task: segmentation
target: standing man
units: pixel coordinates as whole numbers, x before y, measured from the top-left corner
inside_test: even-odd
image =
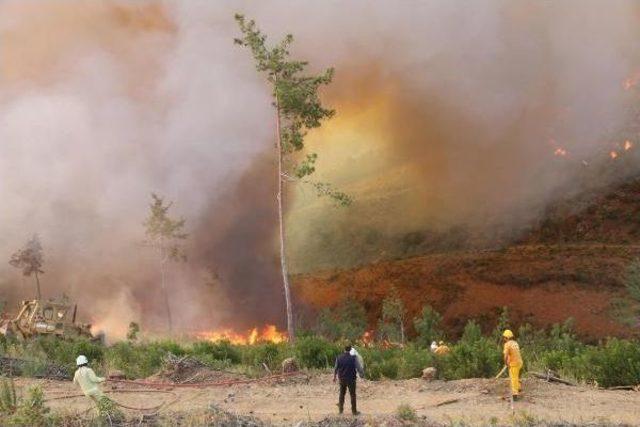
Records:
[[[504,344],[503,351],[504,363],[508,368],[512,395],[514,401],[518,400],[521,388],[520,375],[520,371],[523,365],[522,359],[519,346],[515,340],[513,332],[507,329],[503,333],[503,338]]]
[[[337,357],[335,365],[333,381],[335,382],[339,378],[339,400],[338,405],[340,414],[343,413],[346,390],[348,389],[350,394],[352,415],[358,415],[361,413],[357,411],[356,396],[356,375],[358,372],[362,378],[364,374],[362,367],[359,362],[357,357],[351,354],[352,346],[348,345],[344,348],[344,353]]]
[[[84,395],[93,400],[97,408],[99,403],[99,402],[104,396],[99,386],[99,384],[105,381],[105,378],[96,376],[95,372],[90,368],[88,366],[88,360],[86,356],[81,355],[77,357],[76,362],[78,368],[75,372],[73,380],[74,383],[79,385]]]

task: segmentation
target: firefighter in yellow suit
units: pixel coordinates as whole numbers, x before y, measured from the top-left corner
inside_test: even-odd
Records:
[[[504,363],[508,368],[513,399],[517,400],[519,396],[521,388],[520,377],[520,371],[523,365],[523,363],[518,343],[515,341],[513,332],[507,329],[503,333],[503,338],[504,344],[503,351]]]

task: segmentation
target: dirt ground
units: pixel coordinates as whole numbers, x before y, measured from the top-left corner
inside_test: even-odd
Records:
[[[503,399],[507,394],[507,380],[473,379],[446,382],[440,381],[426,382],[420,379],[400,381],[359,381],[358,386],[359,409],[364,419],[394,414],[399,404],[407,403],[417,410],[418,416],[443,425],[497,425],[512,425],[514,418],[534,420],[538,422],[570,423],[580,425],[640,425],[640,392],[628,391],[608,391],[582,386],[574,387],[549,383],[527,377],[523,382],[525,397],[516,403],[512,412],[509,400]],[[140,386],[117,384],[106,385],[105,389],[116,402],[132,407],[152,407],[166,402],[158,411],[162,413],[183,414],[206,409],[212,404],[231,413],[253,416],[273,425],[292,425],[323,420],[336,413],[337,387],[331,380],[331,375],[322,373],[282,379],[269,383],[258,383],[206,388],[175,388],[159,392],[141,390]],[[16,381],[19,387],[36,383],[42,386],[49,406],[56,412],[81,413],[89,411],[92,406],[85,397],[59,398],[63,396],[77,395],[78,391],[71,382],[20,378]],[[140,416],[140,411],[124,410],[131,416]]]

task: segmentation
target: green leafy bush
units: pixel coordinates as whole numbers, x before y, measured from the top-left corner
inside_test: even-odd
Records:
[[[51,425],[50,409],[45,406],[43,390],[37,386],[29,388],[26,398],[19,399],[15,412],[11,416],[6,419],[6,424],[20,426],[42,426]]]
[[[414,326],[417,334],[416,343],[423,348],[429,347],[432,341],[436,341],[443,338],[443,333],[440,327],[440,324],[442,320],[442,316],[429,305],[425,305],[422,310],[421,316],[414,319]]]
[[[339,346],[329,342],[323,338],[315,336],[301,337],[295,342],[294,347],[295,354],[302,367],[310,368],[329,368],[333,366],[336,358],[340,352]]]
[[[475,321],[471,320],[466,325],[462,336],[459,342],[453,346],[450,354],[442,357],[443,361],[444,376],[448,379],[472,378],[477,377],[493,377],[498,371],[502,363],[502,357],[500,349],[491,338],[483,337],[479,326]]]
[[[284,343],[261,342],[254,345],[248,346],[242,346],[242,361],[245,365],[262,368],[263,363],[272,370],[277,370],[282,362],[287,356],[287,344]]]
[[[535,330],[529,325],[522,326],[518,331],[516,338],[519,342],[526,368],[544,371],[548,369],[555,371],[563,376],[577,379],[581,378],[579,356],[584,353],[586,346],[579,341],[573,330],[574,321],[570,318],[562,324],[554,324],[550,331]]]
[[[15,383],[12,378],[8,379],[3,377],[0,386],[0,413],[5,414],[13,414],[17,407],[17,399],[15,387]]]
[[[417,414],[415,409],[410,405],[405,403],[398,406],[396,410],[396,414],[399,419],[403,421],[412,422],[417,422]]]
[[[204,356],[214,360],[224,361],[228,361],[234,364],[240,363],[241,359],[240,351],[228,341],[223,341],[217,342],[203,341],[199,341],[193,344],[193,351],[194,355]]]
[[[98,419],[101,425],[119,425],[125,421],[125,417],[123,412],[119,408],[114,401],[109,398],[103,395],[97,402],[98,415]]]
[[[581,359],[582,372],[580,372],[585,379],[593,378],[600,386],[607,387],[623,385],[635,385],[640,384],[640,343],[634,341],[630,341],[613,338],[607,341],[604,346],[593,347],[589,347],[584,358]]]
[[[410,345],[402,349],[400,364],[398,372],[398,378],[402,379],[417,378],[421,377],[424,368],[437,365],[436,357],[428,350],[423,349],[414,345]]]
[[[51,336],[44,336],[36,339],[33,344],[39,350],[46,355],[47,362],[66,367],[69,372],[73,372],[76,366],[75,361],[78,355],[84,354],[92,364],[97,365],[103,361],[104,357],[104,346],[99,343],[91,341],[85,338],[80,338],[72,340],[66,340]]]
[[[159,343],[141,344],[137,345],[130,342],[118,342],[109,348],[106,359],[108,366],[119,370],[123,372],[127,378],[145,378],[158,371],[162,365],[163,358],[169,351],[174,346],[168,346],[163,343]],[[184,352],[178,352],[177,355],[184,354]]]
[[[378,334],[380,339],[398,343],[405,343],[405,331],[406,309],[403,301],[400,297],[397,288],[393,287],[388,296],[383,300],[381,318],[378,324]]]

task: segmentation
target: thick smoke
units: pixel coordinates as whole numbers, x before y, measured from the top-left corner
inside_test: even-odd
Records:
[[[173,212],[186,218],[190,234],[190,262],[173,267],[171,295],[180,328],[202,328],[276,320],[282,305],[276,257],[272,161],[274,123],[268,88],[256,73],[248,53],[231,42],[237,32],[232,14],[240,11],[255,19],[274,40],[291,31],[296,37],[295,54],[310,60],[314,68],[337,66],[336,82],[326,92],[326,101],[337,109],[337,117],[309,137],[309,148],[320,153],[317,179],[336,183],[355,197],[354,207],[339,211],[307,189],[297,188],[289,216],[291,256],[297,271],[337,266],[396,254],[384,248],[385,237],[461,225],[507,221],[500,212],[532,212],[530,206],[542,206],[572,174],[566,172],[571,162],[597,158],[618,141],[612,136],[626,121],[629,96],[620,83],[638,67],[638,7],[632,2],[568,1],[564,2],[448,1],[211,2],[207,1],[134,2],[65,0],[40,2],[0,0],[0,195],[0,260],[5,259],[35,231],[42,237],[47,257],[43,287],[48,296],[63,291],[79,302],[84,315],[122,332],[129,320],[140,320],[151,329],[164,327],[155,259],[142,245],[142,224],[152,190],[174,201]],[[31,289],[10,266],[0,264],[0,284],[9,301],[30,295]],[[552,156],[558,146],[568,151],[567,159]]]

